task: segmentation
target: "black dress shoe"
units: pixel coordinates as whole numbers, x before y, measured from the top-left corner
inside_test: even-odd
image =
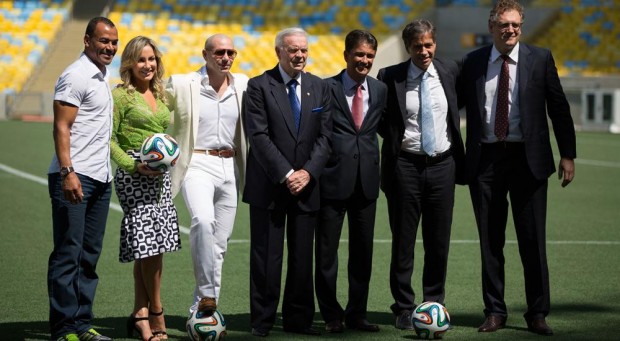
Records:
[[[542,335],[549,336],[553,335],[553,331],[552,330],[547,324],[545,320],[545,318],[534,318],[536,319],[528,320],[527,323],[529,332],[530,331],[537,334]]]
[[[346,323],[348,329],[353,329],[368,332],[377,332],[380,330],[379,326],[374,324],[370,324],[366,319],[359,319],[354,321]]]
[[[261,337],[265,337],[269,335],[269,331],[264,329],[258,328],[252,328],[251,333],[254,336]]]
[[[494,332],[505,327],[506,319],[506,318],[494,315],[490,315],[488,316],[487,316],[483,324],[479,327],[478,331],[481,332]]]
[[[414,328],[411,319],[411,312],[409,311],[402,311],[396,318],[395,326],[397,329],[408,330],[414,330]]]
[[[282,329],[286,332],[300,334],[312,336],[320,336],[321,334],[319,331],[311,327],[307,327],[307,328],[298,329],[288,328],[284,328]]]
[[[334,320],[327,323],[326,324],[325,328],[328,333],[342,333],[344,329],[344,327],[341,321],[339,320]]]

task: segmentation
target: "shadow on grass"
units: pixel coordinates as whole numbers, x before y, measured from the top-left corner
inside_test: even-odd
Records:
[[[49,325],[47,321],[1,322],[2,340],[49,340]],[[563,320],[569,320],[576,317],[585,311],[610,317],[601,319],[614,324],[620,322],[618,309],[609,306],[592,304],[563,304],[552,305],[552,315],[557,324]],[[95,327],[101,334],[112,337],[116,340],[136,340],[135,336],[127,337],[126,328],[127,317],[107,317],[95,319]],[[228,334],[225,340],[246,340],[250,338],[250,317],[248,312],[240,314],[225,314]],[[188,340],[185,328],[187,316],[169,315],[165,317],[170,340]],[[477,329],[484,320],[483,313],[457,313],[451,314],[451,322],[455,328],[463,327]],[[368,312],[367,317],[370,322],[379,325],[383,328],[393,328],[395,321],[395,316],[390,312]],[[282,331],[281,324],[281,313],[278,317],[270,338],[281,340],[291,338],[298,339]],[[517,323],[519,318],[513,313],[505,329],[519,331],[527,331],[524,321]],[[348,331],[346,338],[359,338],[368,339],[369,334],[355,331]],[[321,317],[317,310],[314,327],[321,331],[325,328]],[[344,334],[333,334],[323,333],[320,339],[342,339]],[[412,340],[420,339],[413,333],[406,335],[402,335],[398,338]],[[514,307],[513,312],[524,311],[525,307]],[[521,336],[527,338],[535,335],[526,333]],[[570,335],[562,334],[561,330],[556,330],[564,338]],[[304,335],[298,337],[304,339]],[[600,336],[608,335],[604,333]]]
[[[14,322],[0,323],[0,328],[3,340],[50,340],[49,322],[45,321],[27,321],[23,322]],[[115,340],[130,339],[137,339],[134,335],[128,337],[126,329],[127,317],[113,317],[95,318],[94,323],[95,329],[102,334],[114,338]],[[250,329],[250,322],[249,314],[233,314],[225,316],[229,335],[226,339],[243,339],[248,337]],[[183,340],[188,339],[185,328],[187,316],[183,316],[167,315],[166,320],[167,331],[171,340]]]

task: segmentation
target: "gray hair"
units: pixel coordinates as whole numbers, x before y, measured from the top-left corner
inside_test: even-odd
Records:
[[[284,47],[284,40],[287,36],[296,35],[302,35],[306,37],[307,40],[308,38],[308,33],[303,29],[299,27],[289,27],[291,28],[286,28],[280,31],[276,34],[275,43],[275,47],[278,48]]]

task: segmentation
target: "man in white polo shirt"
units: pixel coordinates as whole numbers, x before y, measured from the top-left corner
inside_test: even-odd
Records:
[[[48,172],[48,184],[52,207],[54,249],[49,257],[48,272],[48,288],[50,308],[50,326],[52,339],[68,341],[86,340],[103,341],[112,339],[100,334],[92,328],[92,309],[98,278],[95,270],[101,251],[111,195],[111,185],[110,142],[113,104],[106,66],[110,64],[118,49],[118,33],[114,24],[107,18],[97,17],[89,21],[84,38],[84,50],[79,59],[65,69],[56,83],[54,99],[54,131],[55,153]]]

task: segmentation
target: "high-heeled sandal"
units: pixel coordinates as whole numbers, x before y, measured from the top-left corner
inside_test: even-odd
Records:
[[[134,332],[138,334],[141,340],[142,339],[142,334],[141,332],[135,324],[139,321],[143,321],[147,320],[148,322],[148,317],[135,317],[132,313],[127,320],[126,325],[127,336],[130,338],[134,336]],[[159,336],[152,332],[152,336],[148,337],[148,341],[152,341],[156,338],[157,341],[161,340],[160,339]]]
[[[168,339],[168,335],[166,331],[167,330],[159,329],[152,329],[151,332],[161,340],[166,340]],[[163,307],[160,312],[154,312],[149,309],[149,316],[153,316],[158,317],[163,315],[164,311]]]

